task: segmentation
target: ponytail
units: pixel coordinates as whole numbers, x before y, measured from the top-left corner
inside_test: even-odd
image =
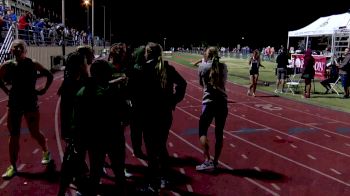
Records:
[[[212,64],[209,74],[209,84],[210,84],[215,88],[221,87],[220,86],[220,67],[219,67],[220,65],[219,58],[218,56],[214,56],[212,60]]]

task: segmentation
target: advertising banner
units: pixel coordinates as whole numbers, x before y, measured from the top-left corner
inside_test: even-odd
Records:
[[[315,71],[315,78],[323,80],[324,78],[325,80],[326,68],[326,56],[320,55],[311,55],[314,57],[315,61],[314,67]],[[304,67],[304,54],[292,54],[291,57],[291,65],[298,70],[302,71]]]

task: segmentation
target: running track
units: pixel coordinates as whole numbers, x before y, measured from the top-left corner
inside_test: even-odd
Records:
[[[258,92],[256,97],[247,97],[246,88],[229,82],[227,86],[229,101],[229,111],[224,134],[224,146],[220,161],[220,169],[216,172],[199,173],[194,170],[196,164],[202,163],[202,154],[198,139],[198,123],[201,107],[201,101],[202,91],[198,83],[197,71],[172,62],[178,71],[184,76],[188,83],[186,96],[174,112],[174,120],[168,142],[168,147],[170,154],[173,158],[172,188],[164,191],[165,195],[286,195],[350,195],[350,173],[348,169],[350,162],[350,114],[290,100],[264,93]],[[41,129],[47,137],[55,162],[49,173],[44,166],[40,165],[41,153],[36,144],[31,138],[24,122],[21,138],[21,147],[18,165],[20,171],[19,175],[8,181],[0,180],[0,195],[57,195],[59,172],[64,143],[58,138],[59,130],[59,97],[55,94],[62,80],[62,73],[56,73],[54,82],[46,95],[40,97],[41,119]],[[0,148],[0,172],[4,171],[9,164],[7,147],[6,108],[7,98],[1,91],[0,96],[0,144],[4,147]],[[141,181],[146,163],[131,156],[129,130],[125,132],[127,140],[127,162],[129,170],[135,177],[135,181]],[[214,146],[213,125],[209,132],[209,136],[212,152]],[[112,183],[104,178],[103,183],[107,185]],[[130,184],[137,184],[131,179]],[[39,85],[44,82],[39,80]]]

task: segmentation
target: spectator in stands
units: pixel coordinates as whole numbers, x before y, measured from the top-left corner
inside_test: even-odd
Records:
[[[312,55],[312,50],[309,48],[308,48],[305,53],[304,60],[304,69],[301,78],[303,78],[305,82],[305,85],[303,98],[310,98],[311,85],[311,81],[314,79],[315,71],[314,67],[315,61],[314,57]]]
[[[20,38],[24,40],[28,43],[27,41],[29,40],[28,35],[29,26],[30,24],[28,23],[28,19],[26,19],[30,16],[28,16],[28,12],[26,12],[22,14],[19,19],[18,24],[18,33]]]
[[[8,105],[8,113],[7,124],[10,134],[9,145],[10,165],[2,176],[4,178],[12,178],[17,172],[16,162],[18,158],[20,133],[22,117],[24,116],[27,122],[29,131],[31,135],[39,144],[43,152],[43,156],[41,162],[43,164],[48,164],[51,160],[51,155],[48,149],[47,140],[43,134],[39,129],[40,116],[37,96],[45,94],[53,80],[53,75],[41,64],[26,57],[27,49],[26,43],[22,40],[14,40],[11,47],[11,53],[15,56],[15,60],[8,61],[3,64],[0,69],[0,88],[9,96]],[[46,77],[46,82],[43,88],[37,89],[36,84],[37,76],[37,72]],[[12,84],[11,88],[9,89],[4,85],[4,81]]]
[[[200,84],[203,88],[204,93],[202,103],[202,111],[199,122],[199,135],[200,143],[203,149],[204,161],[202,164],[196,166],[196,170],[200,171],[213,169],[217,167],[219,158],[220,157],[223,145],[223,130],[225,125],[226,119],[228,113],[227,102],[227,96],[225,88],[227,77],[227,73],[228,73],[226,64],[219,62],[218,49],[215,47],[209,47],[205,53],[206,63],[201,63],[199,66],[199,76]],[[208,129],[213,119],[215,117],[215,153],[214,158],[212,161],[209,151],[209,143],[207,137]]]
[[[259,76],[259,69],[260,67],[264,67],[261,63],[260,55],[259,54],[259,50],[255,49],[257,50],[254,50],[252,55],[249,61],[250,69],[249,68],[250,80],[250,85],[247,94],[249,96],[255,96],[256,89]]]

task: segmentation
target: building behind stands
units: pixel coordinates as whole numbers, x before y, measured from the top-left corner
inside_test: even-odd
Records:
[[[1,9],[3,12],[3,2],[5,2],[5,10],[14,10],[17,16],[21,15],[24,12],[28,12],[33,13],[33,1],[27,0],[3,0],[5,1],[0,0]]]

